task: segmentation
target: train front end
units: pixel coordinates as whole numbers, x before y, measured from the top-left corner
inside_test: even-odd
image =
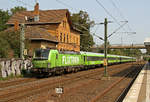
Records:
[[[38,49],[34,52],[34,56],[32,62],[33,66],[32,71],[37,72],[41,72],[39,73],[46,72],[47,69],[51,67],[50,62],[50,57],[49,59],[50,51],[49,49]]]

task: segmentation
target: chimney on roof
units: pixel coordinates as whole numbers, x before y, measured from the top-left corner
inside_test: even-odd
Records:
[[[18,31],[19,27],[19,22],[17,21],[15,21],[14,26],[14,30],[17,31]]]
[[[34,21],[39,21],[39,3],[36,3],[35,7],[34,5],[34,13],[33,11],[34,15]]]

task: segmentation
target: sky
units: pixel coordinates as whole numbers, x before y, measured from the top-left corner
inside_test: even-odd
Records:
[[[91,20],[95,21],[95,23],[100,23],[104,22],[104,19],[107,18],[108,20],[113,22],[108,24],[108,35],[115,31],[117,29],[122,25],[125,23],[121,21],[128,21],[128,23],[121,29],[116,33],[115,33],[108,39],[111,45],[112,44],[143,44],[145,39],[146,38],[150,37],[150,12],[149,14],[150,8],[150,0],[96,0],[99,1],[94,0],[0,0],[0,9],[7,10],[16,6],[21,6],[25,7],[29,10],[33,10],[35,3],[38,2],[41,10],[60,9],[68,9],[72,13],[77,13],[81,10],[86,11],[89,15]],[[101,37],[104,37],[104,25],[95,25],[95,26],[91,28],[91,34],[95,33],[97,35]],[[104,42],[95,37],[94,36],[94,40],[97,45],[99,45],[103,43]],[[104,6],[103,7],[99,5],[101,4]],[[136,34],[133,33],[136,32]]]

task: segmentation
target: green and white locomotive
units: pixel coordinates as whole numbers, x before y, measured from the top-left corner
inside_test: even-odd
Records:
[[[54,73],[60,71],[58,72],[65,71],[75,71],[84,69],[91,68],[98,66],[102,66],[104,62],[104,54],[99,53],[85,52],[77,52],[65,51],[61,51],[50,49],[39,49],[35,51],[32,63],[33,63],[33,66],[32,71],[40,73]],[[113,55],[109,55],[107,56],[108,62],[108,64],[114,64],[118,63],[127,62],[135,61],[135,58],[131,57],[123,56]]]

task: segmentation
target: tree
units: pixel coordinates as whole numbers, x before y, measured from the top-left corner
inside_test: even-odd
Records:
[[[71,19],[74,27],[82,32],[82,33],[80,37],[80,49],[83,51],[90,51],[90,47],[94,45],[93,37],[90,33],[90,27],[93,26],[94,22],[95,21],[91,21],[88,14],[86,13],[88,12],[83,11],[79,11],[79,13],[76,13],[72,14]]]
[[[9,30],[8,25],[6,25],[7,22],[10,17],[14,14],[19,11],[23,11],[28,9],[25,8],[20,6],[17,7],[15,7],[10,10],[6,10],[6,11],[0,9],[0,58],[3,57],[3,58],[5,57],[9,57],[9,54],[13,54],[15,58],[16,57],[19,57],[20,53],[20,43],[19,34],[20,34],[19,32],[9,31],[3,31],[8,28]]]
[[[133,57],[134,56],[138,56],[142,54],[142,52],[138,49],[130,49],[132,48],[128,49],[109,49],[109,48],[111,45],[108,41],[107,44],[108,49],[107,50],[108,54],[118,55],[129,56]],[[100,49],[99,48],[98,53],[104,53],[104,49]],[[104,48],[104,43],[100,46]]]
[[[109,41],[107,41],[107,52],[109,55],[111,53],[111,49],[108,49],[108,47],[110,47],[111,46]],[[104,49],[99,49],[98,52],[100,53],[104,53]],[[104,43],[100,46],[103,48],[104,48]]]
[[[19,36],[20,32],[18,31],[19,32],[9,31],[2,31],[4,32],[0,32],[0,36],[1,40],[0,44],[3,44],[1,45],[3,50],[2,50],[1,54],[5,56],[1,56],[4,57],[5,57],[6,53],[7,55],[8,53],[11,49],[14,53],[14,57],[19,57],[20,53],[20,49],[19,51],[20,47],[20,41]]]
[[[1,45],[0,50],[0,58],[4,58],[8,57],[8,53],[10,49],[9,43],[1,37],[0,38],[0,47]]]
[[[27,9],[21,6],[18,6],[10,9],[12,15],[16,13],[17,12],[24,11],[28,10]]]
[[[10,17],[17,12],[22,11],[28,10],[26,8],[19,6],[17,7],[11,8],[10,12],[9,10],[3,11],[5,10],[0,9],[0,31],[2,31],[8,28],[8,25],[6,25],[7,22]]]
[[[8,11],[4,11],[0,9],[0,31],[2,31],[8,28],[8,24],[7,26],[6,23],[10,17],[9,11],[7,10]]]
[[[138,49],[112,49],[109,54],[121,55],[126,56],[133,56],[131,57],[135,56],[138,56],[142,54],[142,52]]]

